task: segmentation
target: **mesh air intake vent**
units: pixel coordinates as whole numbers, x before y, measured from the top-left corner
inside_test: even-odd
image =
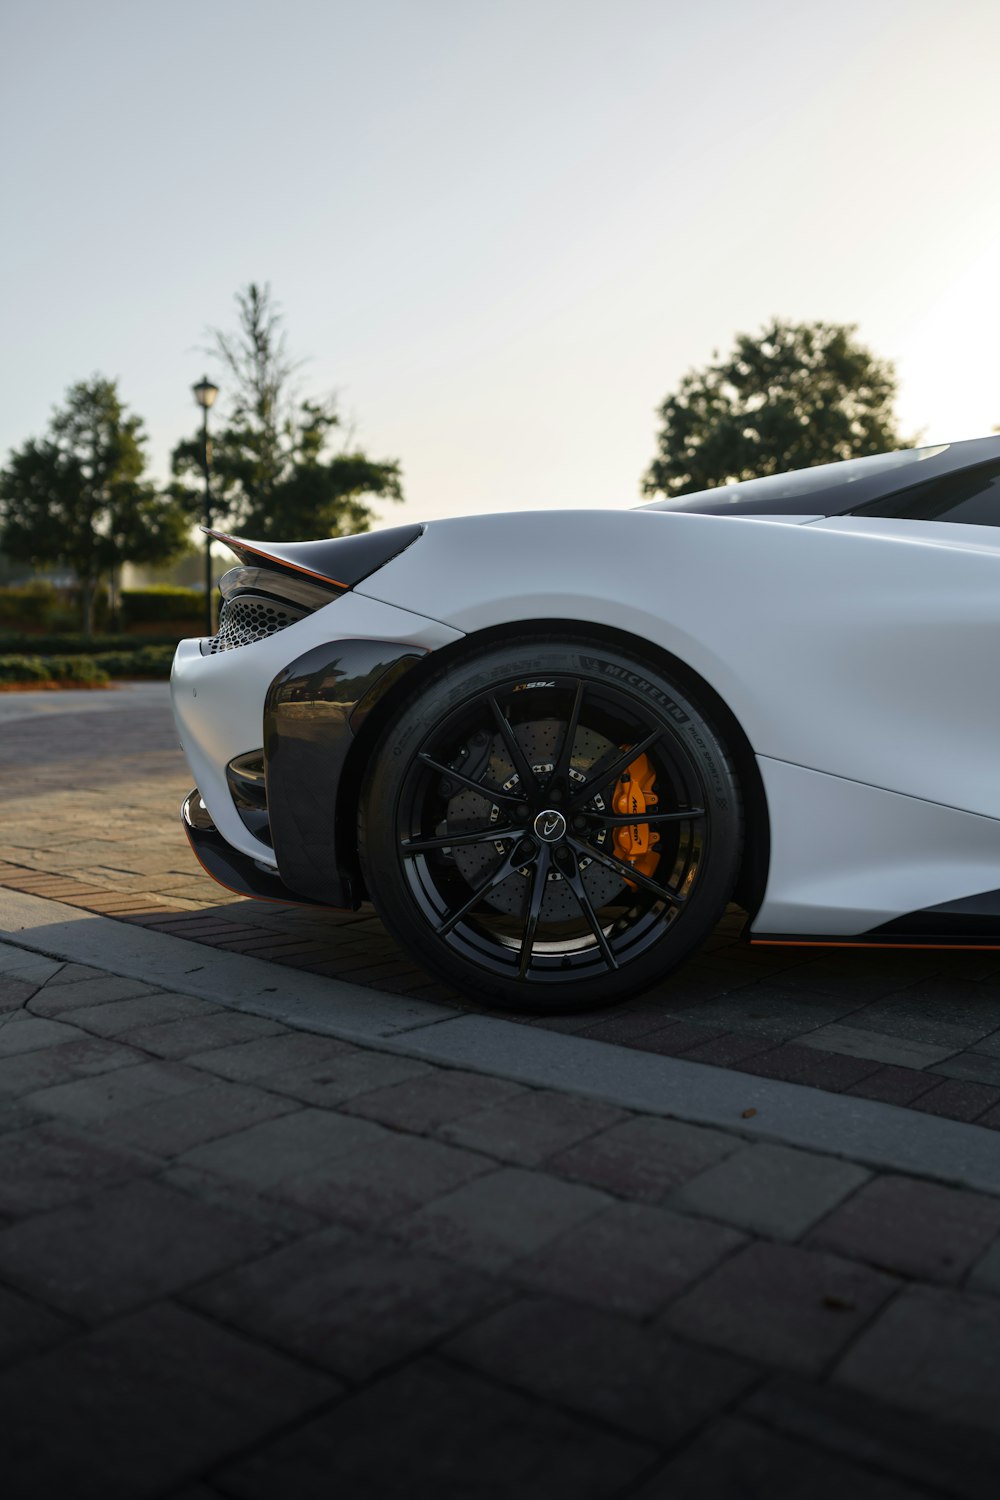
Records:
[[[311,611],[263,596],[244,594],[226,600],[222,607],[218,634],[209,642],[209,655],[243,646],[268,637],[305,617]]]

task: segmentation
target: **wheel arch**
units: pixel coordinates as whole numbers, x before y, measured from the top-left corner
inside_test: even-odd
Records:
[[[339,862],[349,868],[361,894],[364,890],[357,849],[357,807],[366,771],[375,747],[387,725],[442,667],[473,649],[540,633],[584,640],[599,639],[651,660],[677,678],[717,727],[734,761],[744,801],[745,834],[743,852],[734,897],[752,922],[762,900],[770,861],[770,821],[765,790],[752,746],[738,718],[711,684],[681,659],[655,643],[606,624],[595,625],[582,620],[545,618],[517,622],[515,635],[510,624],[492,626],[470,634],[429,654],[412,668],[368,713],[348,752],[339,782],[336,821]]]

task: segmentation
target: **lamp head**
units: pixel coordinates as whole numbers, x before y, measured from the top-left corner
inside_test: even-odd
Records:
[[[193,393],[198,404],[205,410],[211,408],[218,394],[219,388],[209,380],[205,375],[200,382],[193,386]]]

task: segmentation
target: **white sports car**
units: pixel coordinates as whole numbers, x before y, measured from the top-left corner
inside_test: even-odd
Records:
[[[261,543],[221,536],[240,561],[223,579],[219,635],[180,642],[171,678],[176,723],[197,787],[183,805],[185,827],[199,860],[223,883],[248,896],[350,909],[369,899],[389,929],[426,967],[474,998],[526,1009],[570,1008],[620,999],[656,981],[706,937],[731,899],[745,908],[751,942],[1000,945],[1000,437],[850,460],[628,509],[491,514],[303,543]]]

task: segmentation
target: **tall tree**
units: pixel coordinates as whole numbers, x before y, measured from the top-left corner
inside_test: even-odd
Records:
[[[300,366],[289,353],[282,315],[269,286],[252,283],[236,295],[238,317],[235,331],[211,329],[211,352],[222,366],[220,381],[228,408],[223,423],[213,436],[212,477],[214,507],[222,520],[256,538],[295,540],[367,530],[373,518],[370,498],[402,499],[401,471],[397,461],[373,461],[357,446],[329,452],[334,433],[342,427],[334,399],[302,400],[295,392],[295,375]],[[180,442],[172,457],[178,492],[194,495],[202,461],[201,436]]]
[[[123,562],[165,562],[187,546],[189,517],[175,498],[160,496],[145,476],[147,439],[141,418],[127,411],[112,380],[97,376],[70,387],[64,407],[55,410],[47,434],[12,452],[6,468],[0,474],[0,545],[9,557],[36,565],[60,565],[73,571],[80,587],[82,624],[85,633],[92,633],[95,589],[106,575],[115,583]]]
[[[684,376],[676,393],[667,397],[658,411],[663,425],[658,437],[658,451],[642,481],[643,492],[671,497],[754,477],[906,447],[899,433],[893,409],[897,386],[893,364],[878,358],[855,338],[856,326],[818,322],[797,324],[775,320],[757,336],[740,335],[730,357]]]

